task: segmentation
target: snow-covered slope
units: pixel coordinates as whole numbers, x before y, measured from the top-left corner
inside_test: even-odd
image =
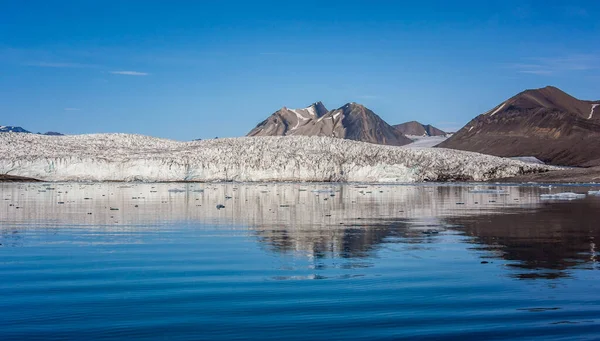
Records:
[[[463,180],[486,180],[548,170],[550,166],[529,164],[513,160],[462,151],[433,148],[413,149],[380,145],[326,137],[252,137],[181,142],[138,135],[116,134],[75,135],[58,137],[27,134],[6,133],[0,135],[0,173],[54,181],[64,180],[117,181],[342,181],[379,182],[405,182]]]
[[[430,148],[435,146],[446,140],[449,137],[445,136],[420,136],[408,135],[406,136],[414,142],[405,146],[405,147],[412,148],[421,148],[425,147]]]

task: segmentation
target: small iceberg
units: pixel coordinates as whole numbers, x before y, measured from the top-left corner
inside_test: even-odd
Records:
[[[596,196],[600,196],[600,190],[596,191],[588,191],[588,195]]]
[[[507,194],[509,193],[505,190],[501,189],[470,189],[469,191],[470,193],[485,194]]]
[[[336,192],[332,189],[316,189],[311,191],[314,193],[332,193]]]
[[[187,191],[183,189],[173,188],[175,189],[169,189],[168,192],[173,193],[183,193]]]
[[[586,197],[586,194],[581,194],[570,192],[563,192],[565,193],[545,194],[541,194],[541,199],[544,200],[570,200],[581,199]]]

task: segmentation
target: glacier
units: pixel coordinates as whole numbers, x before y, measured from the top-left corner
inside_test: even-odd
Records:
[[[0,173],[34,178],[47,181],[146,181],[150,182],[181,181],[215,182],[224,181],[252,182],[271,181],[334,182],[398,182],[407,183],[429,181],[484,181],[530,173],[544,172],[555,168],[551,166],[530,164],[519,161],[471,152],[438,148],[410,148],[380,145],[329,137],[303,136],[268,137],[245,137],[183,142],[134,134],[100,134],[57,136],[11,133],[2,133],[0,137]]]

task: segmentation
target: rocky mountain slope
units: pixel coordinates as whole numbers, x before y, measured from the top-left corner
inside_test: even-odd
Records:
[[[21,133],[33,133],[21,127],[13,126],[0,126],[0,133],[6,133],[10,132]],[[63,136],[64,134],[56,132],[50,131],[47,132],[42,134],[42,135]],[[42,133],[37,133],[40,134]]]
[[[372,111],[362,105],[354,103],[350,103],[329,112],[320,101],[304,109],[290,109],[285,107],[277,111],[250,131],[247,136],[321,136],[334,137],[372,143],[399,146],[408,144],[412,141],[388,124]]]
[[[571,166],[600,166],[600,101],[587,101],[577,99],[555,87],[548,86],[544,88],[524,91],[498,105],[489,111],[476,117],[451,137],[439,145],[439,147],[458,149],[506,157],[525,156],[533,156],[549,164]]]
[[[446,136],[447,133],[431,125],[425,125],[419,122],[415,121],[406,122],[401,124],[392,126],[405,135],[416,136]]]
[[[11,126],[0,126],[0,133],[10,132],[21,133],[32,133],[28,131],[21,127]]]
[[[31,134],[7,133],[0,135],[0,174],[33,178],[48,181],[308,181],[403,182],[469,180],[480,181],[551,170],[550,166],[529,164],[518,161],[475,153],[437,148],[412,149],[366,143],[337,138],[296,136],[282,137],[250,137],[181,142],[138,135],[116,134],[70,135],[60,137]]]

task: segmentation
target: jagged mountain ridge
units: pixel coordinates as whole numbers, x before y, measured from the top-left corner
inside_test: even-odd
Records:
[[[0,126],[0,133],[8,132],[23,133],[30,133],[32,132],[28,131],[21,127],[13,126]]]
[[[7,133],[11,132],[18,133],[33,133],[21,127],[13,126],[0,126],[0,133]],[[64,134],[58,132],[48,131],[48,132],[41,134],[43,133],[37,133],[41,135],[59,136],[63,136]]]
[[[450,138],[440,144],[439,147],[458,149],[505,157],[526,156],[533,156],[547,163],[568,166],[600,166],[600,101],[592,101],[580,100],[555,87],[548,86],[543,88],[523,91],[473,119]]]
[[[447,133],[433,126],[428,124],[426,125],[421,123],[417,121],[411,121],[400,124],[392,126],[405,135],[418,136],[446,136]]]
[[[321,102],[317,102],[306,108],[302,109],[290,109],[285,107],[277,111],[256,126],[247,136],[327,136],[379,144],[400,146],[413,142],[382,119],[372,111],[362,105],[352,102],[329,112]]]

